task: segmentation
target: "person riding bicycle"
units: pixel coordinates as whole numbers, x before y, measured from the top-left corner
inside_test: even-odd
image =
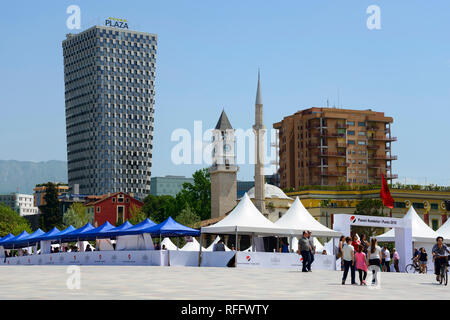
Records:
[[[440,271],[441,265],[446,264],[447,264],[448,260],[447,253],[450,253],[449,249],[448,248],[444,243],[443,245],[443,237],[440,236],[436,238],[436,242],[437,242],[433,247],[432,249],[432,253],[434,261],[435,273],[437,282],[438,281],[440,281]]]

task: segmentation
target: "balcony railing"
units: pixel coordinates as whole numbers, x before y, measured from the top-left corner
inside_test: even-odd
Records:
[[[377,136],[369,135],[368,138],[369,140],[382,141],[389,141],[387,142],[397,141],[397,137],[391,137],[381,136]]]
[[[369,153],[369,158],[379,160],[397,160],[398,157],[396,155],[392,156],[394,155],[380,155],[376,154],[370,155]]]
[[[308,143],[307,146],[309,148],[316,148],[322,146],[318,143]],[[323,146],[325,146],[324,144]]]
[[[336,143],[336,148],[345,148],[348,146],[344,143]]]
[[[381,180],[381,174],[378,173],[374,174],[369,173],[369,177],[375,180]],[[398,175],[396,174],[385,174],[385,179],[390,180],[399,178],[398,177]]]
[[[326,171],[321,173],[322,176],[334,176],[338,177],[342,176],[346,176],[346,173],[344,172],[330,171]]]
[[[374,150],[379,149],[380,146],[378,145],[372,144],[368,144],[367,147],[369,149],[376,149]]]
[[[324,151],[318,154],[321,156],[336,157],[344,157],[344,158],[346,157],[346,153],[344,152],[336,152]]]

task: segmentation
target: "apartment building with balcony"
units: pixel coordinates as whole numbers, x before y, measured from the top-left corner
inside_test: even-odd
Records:
[[[366,185],[381,184],[381,173],[388,180],[396,179],[397,175],[392,173],[392,161],[398,158],[391,153],[391,144],[398,139],[391,136],[392,117],[386,117],[383,112],[378,112],[370,110],[358,110],[316,107],[300,111],[286,117],[281,121],[273,124],[274,128],[278,130],[279,170],[280,188],[289,189],[307,185],[335,186],[348,184],[353,185]]]

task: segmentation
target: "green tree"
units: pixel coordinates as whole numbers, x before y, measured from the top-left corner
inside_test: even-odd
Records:
[[[46,188],[46,193],[44,197],[45,205],[39,207],[42,213],[42,222],[41,227],[44,231],[48,231],[54,227],[63,228],[63,216],[60,211],[59,203],[58,198],[58,193],[55,184],[49,182],[45,184]]]
[[[141,222],[147,218],[146,214],[144,212],[141,208],[137,207],[134,205],[132,205],[130,209],[130,217],[128,220],[129,222],[133,224],[137,224]]]
[[[83,226],[91,220],[89,215],[87,214],[85,206],[81,203],[73,203],[63,216],[63,222],[66,228],[67,227],[71,225],[75,227],[75,228],[79,228]]]
[[[10,233],[17,235],[23,231],[31,232],[30,225],[26,218],[22,217],[16,212],[9,207],[1,203],[0,204],[0,236],[3,237]]]
[[[144,200],[144,205],[141,209],[145,216],[149,218],[156,223],[162,222],[170,216],[175,218],[178,212],[178,208],[176,199],[169,195],[156,196],[154,195],[148,195]]]
[[[187,205],[199,216],[201,220],[205,220],[211,218],[211,186],[210,175],[208,169],[204,168],[205,169],[197,170],[193,175],[194,183],[184,183],[183,188],[176,196],[178,204],[178,207],[184,208]]]
[[[201,220],[199,216],[191,209],[189,205],[187,205],[178,215],[176,219],[176,221],[183,225],[188,226],[192,228],[198,228]]]
[[[364,199],[357,204],[355,212],[355,215],[378,216],[384,216],[382,209],[383,209],[383,204],[381,200],[375,199]],[[352,231],[359,234],[366,234],[367,238],[368,239],[373,236],[381,234],[384,232],[384,228],[373,227],[353,226]]]

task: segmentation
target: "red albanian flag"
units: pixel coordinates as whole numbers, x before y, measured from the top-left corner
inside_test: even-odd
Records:
[[[389,208],[393,208],[394,202],[394,201],[390,193],[386,179],[385,180],[383,173],[382,175],[382,187],[380,191],[380,196],[383,202],[383,205]]]

